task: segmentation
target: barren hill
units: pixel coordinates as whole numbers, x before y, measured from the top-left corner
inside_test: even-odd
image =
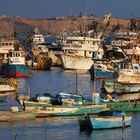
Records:
[[[33,29],[34,27],[38,27],[41,33],[45,35],[51,34],[55,35],[59,35],[63,33],[64,31],[67,32],[72,32],[76,30],[83,30],[84,26],[87,25],[91,25],[94,19],[95,20],[101,23],[103,19],[101,19],[93,17],[65,17],[57,19],[28,19],[21,17],[13,17],[1,16],[0,19],[0,36],[9,36],[14,35],[15,31],[17,35],[23,35],[27,36],[32,33],[33,33]],[[118,23],[121,25],[127,26],[129,24],[130,20],[128,19],[111,19],[110,25],[117,25]]]

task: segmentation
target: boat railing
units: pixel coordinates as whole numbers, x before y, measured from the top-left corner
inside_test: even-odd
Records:
[[[75,44],[66,44],[65,43],[64,48],[67,47],[73,48],[71,47],[76,48],[81,48],[82,46],[83,45]]]
[[[140,53],[140,49],[125,49],[126,52],[129,56],[130,54],[139,55]]]
[[[119,41],[114,41],[113,40],[112,45],[121,46],[125,46],[131,42],[129,41],[125,41],[117,40]]]

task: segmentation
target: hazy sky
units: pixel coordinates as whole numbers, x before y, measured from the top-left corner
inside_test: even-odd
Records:
[[[22,16],[28,18],[51,18],[65,16],[79,15],[81,11],[83,15],[89,14],[93,14],[99,16],[97,17],[101,17],[105,14],[110,12],[112,13],[112,17],[119,17],[126,18],[131,17],[140,18],[140,0],[0,0],[0,14],[3,15],[1,14],[12,16]]]

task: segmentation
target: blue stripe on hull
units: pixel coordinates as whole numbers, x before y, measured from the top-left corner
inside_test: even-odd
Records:
[[[97,69],[96,68],[95,73],[96,78],[113,78],[114,72],[110,71],[100,70],[102,69]]]

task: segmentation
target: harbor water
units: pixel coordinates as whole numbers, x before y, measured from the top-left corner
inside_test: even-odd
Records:
[[[100,130],[92,131],[80,131],[78,122],[79,116],[57,117],[35,118],[37,119],[31,120],[14,121],[6,122],[0,122],[0,140],[72,140],[70,139],[77,140],[133,140],[139,140],[140,120],[140,113],[130,113],[133,118],[131,127],[123,129]],[[53,68],[49,71],[32,71],[32,77],[24,79],[24,78],[17,79],[19,84],[18,94],[22,94],[34,96],[37,94],[49,93],[55,96],[56,94],[60,92],[73,93],[80,94],[84,96],[91,96],[94,90],[93,81],[90,80],[90,76],[88,72],[74,71],[70,71],[66,70],[66,71],[60,68]],[[8,109],[12,105],[17,105],[20,107],[18,103],[16,102],[15,97],[17,95],[12,95],[7,98],[6,102],[0,102],[0,110]],[[96,80],[96,92],[100,92],[101,80]]]

